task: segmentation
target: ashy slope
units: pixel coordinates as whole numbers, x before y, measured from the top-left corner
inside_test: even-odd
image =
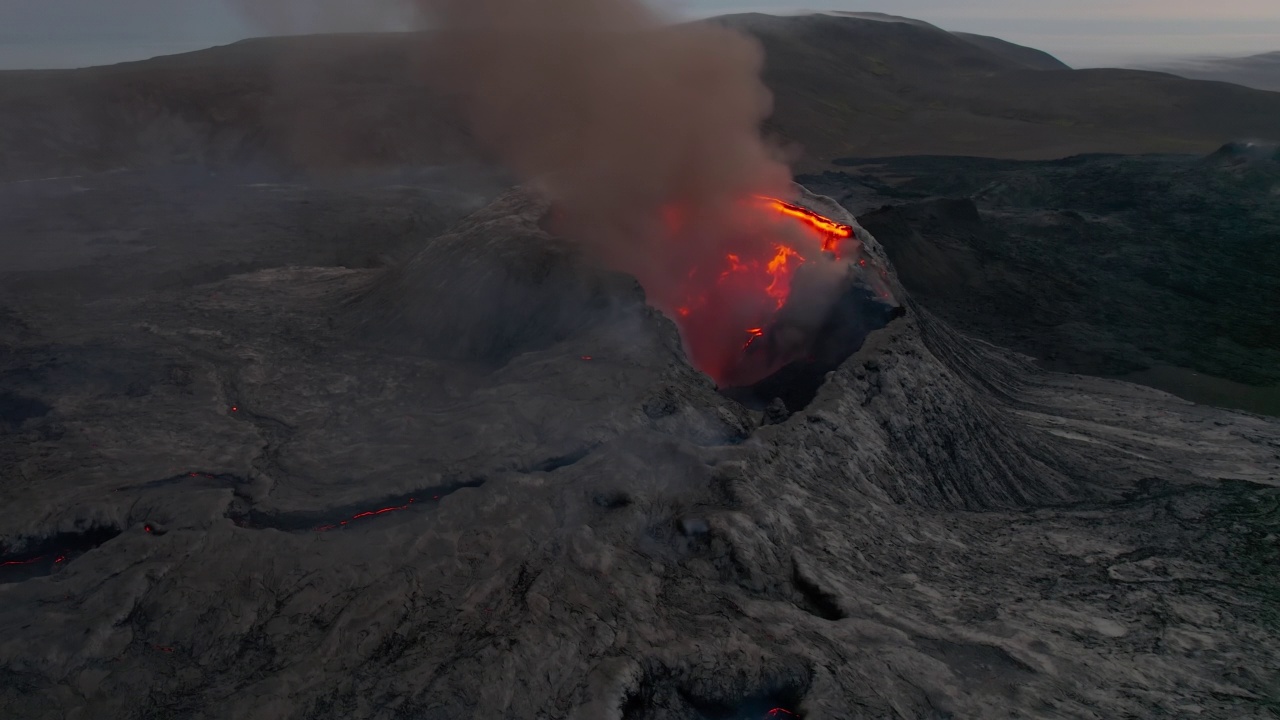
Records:
[[[282,267],[54,314],[46,309],[54,284],[13,313],[13,349],[0,368],[48,408],[0,437],[0,482],[0,563],[0,608],[0,704],[5,718],[160,718],[688,720],[694,718],[1170,717],[1197,705],[1206,717],[1267,718],[1280,648],[1274,610],[1280,422],[1186,404],[1151,389],[1038,371],[1023,359],[966,338],[915,305],[835,371],[807,409],[772,425],[720,395],[682,357],[674,324],[643,305],[634,285],[612,284],[602,313],[563,278],[592,275],[540,228],[546,200],[516,191],[422,244],[422,260],[391,271]],[[521,352],[498,369],[411,351],[377,319],[415,311],[430,331],[484,307],[484,297],[462,282],[425,295],[397,277],[440,278],[439,261],[463,273],[488,263],[490,288],[512,288],[533,307],[579,309],[583,321],[552,338],[521,335],[524,319],[490,314],[472,330],[516,342]],[[361,340],[333,319],[350,312],[374,331]],[[351,307],[343,299],[373,288],[382,302]]]

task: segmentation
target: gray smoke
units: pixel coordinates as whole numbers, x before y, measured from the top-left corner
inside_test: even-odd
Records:
[[[721,284],[728,267],[769,264],[785,243],[794,263],[821,259],[821,242],[752,198],[757,195],[787,197],[793,194],[789,169],[763,137],[760,127],[771,111],[772,96],[761,80],[763,50],[753,39],[714,23],[677,24],[639,0],[409,0],[426,29],[417,65],[427,92],[461,112],[478,147],[527,181],[538,184],[554,204],[556,230],[581,244],[597,262],[637,277],[651,302],[678,322],[694,364],[721,379],[755,329],[766,324],[779,304],[770,278]]]
[[[726,28],[704,23],[675,25],[638,0],[416,0],[433,35],[427,50],[430,86],[459,103],[479,143],[526,179],[538,181],[564,213],[565,229],[607,263],[638,277],[657,306],[668,310],[679,301],[678,283],[693,266],[723,254],[728,237],[745,224],[742,199],[755,194],[787,194],[791,173],[762,139],[760,126],[771,110],[771,95],[760,80],[763,52],[753,40]],[[661,221],[667,211],[677,211],[682,221],[678,233]]]

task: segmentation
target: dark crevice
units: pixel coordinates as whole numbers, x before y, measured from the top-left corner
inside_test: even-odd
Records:
[[[748,428],[726,428],[726,432],[720,438],[699,443],[695,443],[702,447],[731,447],[743,444],[750,436]]]
[[[596,445],[590,445],[579,449],[565,455],[549,458],[533,465],[526,469],[525,472],[552,472],[575,464],[588,456],[596,447]]]
[[[512,588],[512,596],[516,598],[522,603],[526,602],[528,593],[532,586],[539,576],[539,572],[531,570],[528,563],[525,563],[520,566],[517,577]]]
[[[796,720],[803,717],[797,708],[803,694],[789,687],[779,690],[752,695],[732,704],[704,700],[682,691],[681,695],[698,716],[706,720],[774,720],[781,719]]]
[[[624,491],[616,491],[614,492],[601,492],[593,496],[593,503],[600,507],[609,510],[614,510],[624,508],[629,506],[633,503],[633,499],[629,494]]]
[[[251,529],[274,529],[286,532],[324,532],[351,529],[383,516],[404,511],[413,511],[432,506],[444,497],[464,488],[476,488],[484,484],[483,479],[427,488],[411,493],[387,497],[380,500],[317,511],[277,512],[265,512],[254,509],[242,510],[232,509],[225,515],[240,527]]]
[[[50,412],[52,408],[41,400],[9,392],[0,392],[0,429],[14,430],[21,426],[26,420],[42,417]]]
[[[120,527],[93,527],[81,532],[60,533],[41,539],[25,539],[20,545],[25,549],[20,552],[9,552],[6,546],[0,545],[0,584],[18,582],[55,573],[78,557],[100,546],[121,534]]]
[[[732,668],[723,668],[724,672],[713,672],[714,677],[726,681],[721,683],[708,676],[682,678],[667,668],[652,668],[621,700],[619,709],[623,720],[649,720],[653,718],[679,717],[694,720],[797,720],[804,717],[799,708],[810,684],[812,672],[808,667],[778,668],[773,679],[761,679],[743,684],[742,679],[729,680],[736,677]]]
[[[138,485],[124,486],[116,488],[116,492],[131,490],[146,490],[188,483],[209,487],[235,487],[248,484],[250,480],[236,475],[219,473],[210,473],[199,471],[191,471],[168,477],[150,481]]]
[[[789,363],[763,379],[749,386],[721,388],[722,394],[752,409],[764,410],[780,399],[786,413],[794,413],[804,409],[814,400],[828,373],[835,370],[861,348],[869,335],[906,314],[905,307],[884,300],[870,289],[854,285],[846,290],[828,312],[827,317],[815,334],[806,357]],[[774,329],[769,329],[761,340],[766,342]]]
[[[793,583],[803,600],[801,607],[811,614],[829,621],[838,621],[848,616],[840,607],[836,598],[805,577],[797,566],[793,572]]]

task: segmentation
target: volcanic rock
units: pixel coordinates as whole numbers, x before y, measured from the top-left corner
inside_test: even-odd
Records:
[[[382,339],[402,347],[443,357],[503,364],[519,353],[552,345],[604,316],[615,303],[636,304],[644,299],[638,285],[628,277],[603,273],[585,263],[577,247],[547,234],[540,226],[550,204],[536,195],[518,190],[507,193],[447,233],[431,240],[405,263],[392,269],[353,297],[350,320],[357,325],[357,335],[367,339]]]
[[[773,321],[744,350],[738,377],[746,375],[753,382],[733,381],[722,391],[749,406],[760,407],[778,398],[788,410],[800,410],[813,399],[826,374],[835,369],[862,346],[869,334],[904,314],[905,310],[897,298],[904,295],[901,288],[887,270],[888,262],[884,249],[843,207],[796,184],[795,190],[801,204],[853,230],[852,237],[841,245],[839,259],[825,257],[800,265],[793,277],[789,296]],[[777,368],[762,377],[757,368]]]
[[[765,425],[780,424],[790,417],[790,413],[784,401],[780,398],[775,397],[764,409],[764,416],[763,420]]]
[[[72,533],[119,533],[43,574],[0,584],[0,706],[9,717],[408,718],[660,719],[792,715],[805,718],[1074,716],[1265,716],[1280,654],[1271,611],[1280,424],[1263,418],[1192,405],[1145,387],[1040,371],[1026,358],[964,336],[921,306],[880,328],[828,375],[805,410],[764,428],[685,361],[674,324],[646,305],[633,284],[599,274],[537,228],[543,204],[520,191],[460,223],[399,269],[285,268],[247,272],[194,288],[112,298],[69,320],[30,302],[15,310],[28,329],[5,358],[6,378],[55,355],[67,367],[145,371],[150,391],[122,404],[52,363],[31,375],[24,389],[52,409],[1,437],[0,538],[7,561]]]
[[[862,209],[859,220],[881,241],[912,298],[966,333],[1036,357],[1048,367],[1061,371],[1136,378],[1193,400],[1280,415],[1280,320],[1273,311],[1280,289],[1280,168],[1274,144],[1238,141],[1207,156],[1083,156],[1045,162],[1016,162],[977,158],[912,157],[890,160],[849,160],[850,172],[807,178],[816,189],[845,197]],[[872,186],[880,200],[867,204],[861,195]]]

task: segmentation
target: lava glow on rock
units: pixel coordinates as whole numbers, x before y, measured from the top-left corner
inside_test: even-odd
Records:
[[[839,243],[854,236],[854,232],[851,226],[836,222],[804,207],[792,204],[778,199],[760,196],[756,199],[764,204],[769,208],[781,214],[798,219],[823,235],[823,250],[839,254]]]
[[[796,272],[805,263],[832,262],[859,251],[853,228],[795,204],[774,197],[756,196],[742,203],[737,218],[742,224],[727,231],[722,246],[734,250],[696,263],[686,274],[685,281],[672,296],[653,298],[661,305],[663,299],[676,306],[660,308],[669,312],[680,328],[692,362],[722,385],[749,382],[763,378],[764,369],[742,372],[742,352],[767,333],[776,315],[787,304]],[[667,208],[662,215],[668,234],[678,237],[686,232],[679,208]]]

